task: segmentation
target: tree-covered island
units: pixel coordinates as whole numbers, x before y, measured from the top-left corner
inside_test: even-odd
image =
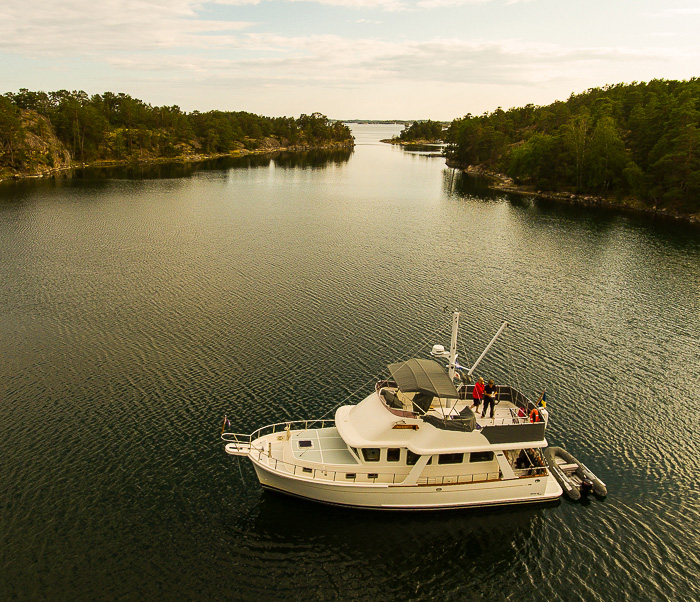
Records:
[[[7,93],[0,96],[0,179],[33,175],[42,175],[77,166],[160,161],[194,161],[217,156],[315,148],[328,148],[352,146],[354,142],[350,129],[341,122],[332,122],[318,112],[298,117],[264,117],[246,112],[198,111],[188,113],[175,106],[152,106],[127,94],[107,92],[90,96],[82,91],[34,92],[21,88],[18,93]]]
[[[427,120],[423,120],[405,124],[404,128],[398,136],[394,136],[390,139],[385,139],[380,142],[408,146],[426,144],[437,144],[443,141],[445,133],[445,127],[442,122]]]
[[[688,218],[700,222],[700,80],[694,78],[688,81],[653,80],[647,83],[618,84],[588,90],[547,106],[530,105],[505,111],[501,109],[476,117],[469,114],[452,122],[446,135],[446,157],[449,166],[490,177],[495,188],[512,192],[521,192],[588,204],[623,206]]]

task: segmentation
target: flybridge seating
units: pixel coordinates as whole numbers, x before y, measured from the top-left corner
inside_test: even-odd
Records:
[[[376,391],[392,413],[400,417],[417,417],[417,413],[413,411],[413,399],[415,393],[408,394],[399,390],[396,382],[384,380],[376,383]]]
[[[403,392],[395,381],[383,380],[376,383],[376,391],[391,412],[400,417],[419,418],[419,417],[439,428],[445,428],[449,430],[462,430],[456,423],[473,415],[471,410],[473,385],[461,386],[458,399],[436,397],[418,392]],[[497,386],[497,402],[494,419],[487,418],[482,421],[490,425],[508,425],[529,424],[529,412],[535,408],[535,404],[519,391],[509,386]],[[476,420],[482,420],[477,412]]]

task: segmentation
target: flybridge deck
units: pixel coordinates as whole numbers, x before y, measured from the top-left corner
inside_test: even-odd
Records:
[[[447,425],[451,422],[468,419],[473,415],[481,427],[486,425],[494,426],[531,424],[529,415],[537,406],[522,393],[510,386],[497,386],[495,411],[494,420],[489,417],[483,418],[471,410],[473,385],[464,385],[458,391],[458,399],[441,398],[433,399],[423,414],[413,401],[418,393],[405,393],[400,390],[396,382],[384,380],[377,383],[376,390],[392,413],[399,417],[417,418],[422,415],[433,416]],[[544,409],[538,407],[538,413],[547,413]]]

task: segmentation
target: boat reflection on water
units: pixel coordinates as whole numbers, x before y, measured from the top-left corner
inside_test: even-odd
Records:
[[[541,504],[534,508],[530,506],[498,506],[456,510],[451,512],[381,513],[358,509],[351,509],[317,503],[299,498],[292,498],[282,493],[263,489],[256,503],[251,503],[248,511],[254,515],[255,530],[260,537],[294,541],[326,539],[330,542],[337,540],[351,546],[367,547],[367,533],[371,533],[375,552],[405,541],[405,529],[409,527],[415,538],[415,546],[431,548],[437,540],[447,547],[471,538],[484,540],[494,538],[501,547],[509,545],[508,538],[529,539],[545,518],[544,514],[561,503],[560,498]],[[441,551],[436,549],[435,554],[442,555]]]
[[[445,599],[445,592],[452,592],[454,599],[470,599],[481,594],[488,595],[495,582],[508,581],[511,594],[526,593],[531,579],[537,579],[539,567],[530,555],[517,552],[547,545],[547,525],[553,508],[542,504],[536,508],[522,506],[421,513],[381,513],[323,505],[266,491],[255,502],[251,499],[237,521],[239,525],[226,536],[244,558],[230,558],[237,563],[246,562],[253,576],[241,585],[244,589],[239,591],[242,599],[274,589],[276,597],[288,594],[294,599],[305,597],[312,599]]]

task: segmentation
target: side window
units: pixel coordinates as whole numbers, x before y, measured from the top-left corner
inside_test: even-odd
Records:
[[[463,453],[449,453],[445,454],[440,454],[438,458],[438,464],[442,465],[443,464],[453,464],[462,463],[464,455]]]
[[[387,461],[390,462],[398,462],[400,459],[400,452],[401,452],[400,448],[388,448],[387,451]]]
[[[411,466],[416,464],[420,458],[422,456],[414,453],[407,449],[406,464]],[[432,455],[426,464],[431,466],[432,462]]]
[[[472,452],[470,455],[470,462],[485,462],[493,460],[493,452],[489,451],[484,452]]]
[[[370,462],[378,462],[380,459],[380,448],[363,448],[362,450],[365,461]]]

